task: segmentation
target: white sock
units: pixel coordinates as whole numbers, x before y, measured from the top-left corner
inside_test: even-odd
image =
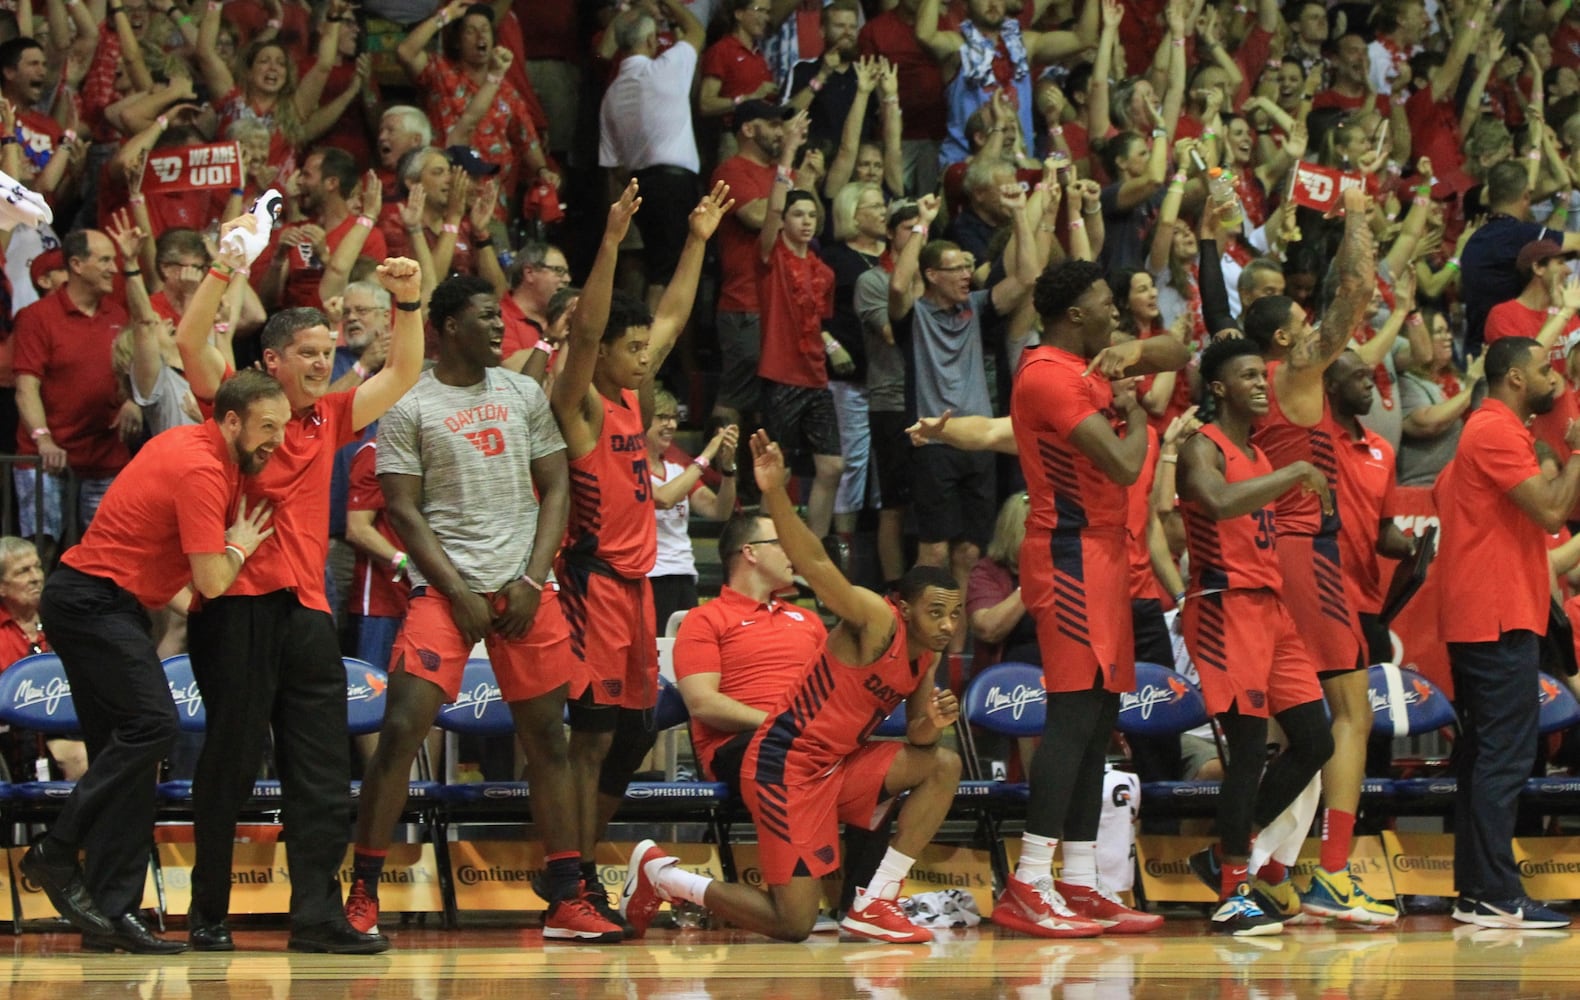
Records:
[[[853,902],[853,909],[858,910],[864,909],[867,903],[873,899],[897,899],[904,881],[914,863],[914,859],[890,846],[877,869],[866,887],[858,889]]]
[[[660,896],[671,903],[681,899],[704,907],[704,897],[707,887],[713,880],[709,877],[685,870],[676,863],[662,868],[653,882]]]
[[[1066,840],[1063,844],[1063,866],[1062,881],[1075,885],[1094,889],[1098,888],[1097,853],[1096,841],[1075,842]]]
[[[1050,876],[1054,851],[1058,843],[1057,839],[1027,833],[1023,834],[1021,852],[1014,877],[1021,882],[1032,883],[1040,878]]]

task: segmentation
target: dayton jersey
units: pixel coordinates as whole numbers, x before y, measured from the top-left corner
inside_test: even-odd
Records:
[[[1075,427],[1094,413],[1103,415],[1112,424],[1119,424],[1112,407],[1113,392],[1109,380],[1100,375],[1084,375],[1088,361],[1051,345],[1028,350],[1017,376],[1011,402],[1012,424],[1030,499],[1027,529],[1070,534],[1094,527],[1123,533],[1127,514],[1127,488],[1114,482],[1071,442]]]
[[[598,395],[605,414],[599,441],[589,453],[570,461],[572,503],[567,545],[596,556],[619,575],[628,579],[643,578],[653,567],[657,557],[656,513],[647,458],[645,433],[637,393],[624,389],[618,402]]]
[[[1315,427],[1304,427],[1293,423],[1282,410],[1275,388],[1275,371],[1284,362],[1270,361],[1266,364],[1269,405],[1269,414],[1256,425],[1252,440],[1265,454],[1276,470],[1301,460],[1309,462],[1322,472],[1327,481],[1330,493],[1335,499],[1339,496],[1337,452],[1332,430],[1335,426],[1325,396],[1323,400],[1322,418]],[[1319,496],[1306,490],[1293,490],[1276,500],[1275,507],[1281,531],[1288,535],[1337,536],[1340,511],[1324,516]]]
[[[1190,578],[1188,592],[1192,595],[1228,590],[1267,590],[1277,593],[1281,591],[1282,577],[1275,546],[1276,536],[1274,506],[1267,505],[1248,514],[1223,520],[1214,520],[1201,505],[1193,501],[1184,501],[1182,505],[1187,538]],[[1264,453],[1253,445],[1253,456],[1248,456],[1214,424],[1207,424],[1200,430],[1222,453],[1224,460],[1224,479],[1231,485],[1274,473],[1274,468]]]
[[[838,660],[825,646],[808,665],[799,681],[782,695],[753,739],[742,766],[742,775],[761,784],[786,785],[803,784],[824,777],[867,741],[873,731],[914,690],[931,657],[913,663],[907,659],[907,632],[898,612],[894,610],[895,632],[888,646],[871,665],[851,665]]]

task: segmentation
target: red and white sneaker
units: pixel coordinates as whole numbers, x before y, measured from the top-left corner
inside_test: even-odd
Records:
[[[628,873],[622,889],[618,910],[620,914],[635,930],[634,938],[643,938],[661,904],[670,900],[661,894],[656,885],[656,876],[662,869],[678,862],[677,858],[668,856],[649,838],[637,844],[628,862]]]
[[[1045,876],[1031,884],[1010,876],[1005,889],[996,902],[991,917],[992,922],[1006,929],[1039,937],[1056,938],[1071,938],[1092,937],[1102,934],[1104,925],[1093,920],[1078,916],[1069,909],[1055,888],[1051,877]]]
[[[365,882],[358,878],[353,884],[345,903],[345,916],[352,927],[361,934],[378,934],[379,901],[367,892]]]
[[[1095,921],[1103,926],[1105,933],[1118,934],[1146,933],[1157,929],[1163,925],[1164,919],[1161,914],[1150,914],[1130,908],[1104,891],[1056,880],[1055,888],[1064,899],[1069,910],[1078,916]]]
[[[614,943],[623,940],[624,934],[620,927],[601,916],[592,904],[584,896],[574,896],[552,903],[544,919],[543,934],[545,939],[563,940],[587,943]]]
[[[841,929],[854,935],[888,943],[927,943],[933,940],[931,930],[912,924],[897,900],[875,898],[867,901],[865,906],[857,909],[854,905],[841,922]]]

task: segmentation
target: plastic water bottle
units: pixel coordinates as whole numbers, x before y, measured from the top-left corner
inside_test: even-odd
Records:
[[[1221,167],[1215,167],[1208,171],[1208,184],[1210,197],[1216,210],[1220,211],[1219,222],[1223,230],[1239,230],[1244,222],[1243,210],[1232,179]],[[1223,211],[1220,206],[1232,206],[1232,211]]]

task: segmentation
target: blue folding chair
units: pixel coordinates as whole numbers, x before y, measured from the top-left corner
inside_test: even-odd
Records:
[[[1544,673],[1538,675],[1539,730],[1544,735],[1561,731],[1580,724],[1580,703],[1569,689],[1551,676]],[[1520,798],[1549,814],[1572,814],[1580,810],[1580,778],[1569,776],[1543,776],[1528,778]]]
[[[1168,666],[1139,661],[1135,664],[1136,688],[1121,694],[1116,728],[1127,736],[1174,737],[1211,722],[1204,698],[1197,684]],[[1146,812],[1172,816],[1215,815],[1221,787],[1218,781],[1167,781],[1146,782],[1142,785],[1140,808]]]
[[[56,736],[76,735],[80,730],[68,681],[59,657],[52,653],[40,653],[16,661],[0,675],[0,724]],[[75,785],[72,781],[18,781],[11,785],[12,808],[10,817],[13,822],[29,823],[46,821],[55,816]]]
[[[1393,738],[1429,734],[1445,728],[1457,732],[1458,718],[1450,697],[1419,672],[1389,664],[1377,664],[1368,668],[1368,695],[1373,713],[1372,734]],[[1391,794],[1393,810],[1397,812],[1441,814],[1451,807],[1457,791],[1457,781],[1451,773],[1422,776],[1404,776],[1391,779],[1386,789],[1378,789],[1383,779],[1368,779],[1363,785],[1363,798],[1374,799]]]

